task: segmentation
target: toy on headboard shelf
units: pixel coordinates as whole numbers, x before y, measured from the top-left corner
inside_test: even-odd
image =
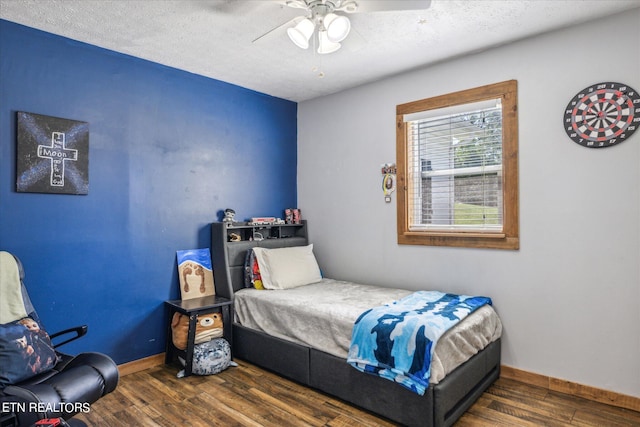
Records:
[[[300,224],[302,219],[301,216],[301,210],[296,208],[288,208],[286,209],[285,210],[285,223],[290,224]]]
[[[235,211],[232,209],[225,209],[224,212],[224,217],[222,221],[223,222],[227,224],[227,226],[231,226],[233,224],[235,215]]]
[[[276,218],[274,217],[252,217],[250,221],[249,222],[250,225],[272,225],[276,223]]]

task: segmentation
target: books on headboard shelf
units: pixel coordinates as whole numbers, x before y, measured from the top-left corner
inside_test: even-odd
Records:
[[[307,237],[307,224],[305,219],[296,224],[280,223],[267,224],[243,223],[234,223],[230,225],[222,223],[213,223],[211,228],[218,227],[224,233],[227,242],[254,241],[294,237]]]

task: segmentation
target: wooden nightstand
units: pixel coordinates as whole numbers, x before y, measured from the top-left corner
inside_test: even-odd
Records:
[[[223,336],[229,343],[232,348],[232,336],[233,304],[230,299],[219,296],[208,296],[206,297],[197,298],[186,300],[176,300],[164,301],[169,311],[169,320],[165,358],[165,363],[170,364],[174,362],[178,356],[182,356],[185,361],[184,372],[185,370],[185,377],[192,374],[192,363],[195,341],[195,335],[196,323],[198,315],[204,313],[210,313],[218,310],[222,313],[223,323]],[[186,350],[180,350],[173,345],[171,325],[171,319],[176,311],[189,317],[189,324],[187,344]]]

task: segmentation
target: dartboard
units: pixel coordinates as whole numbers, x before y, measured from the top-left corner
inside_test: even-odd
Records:
[[[575,142],[583,146],[591,148],[609,147],[621,143],[631,136],[640,125],[640,96],[637,91],[624,84],[613,82],[606,82],[596,84],[586,88],[575,95],[566,108],[564,116],[565,129],[569,137]]]

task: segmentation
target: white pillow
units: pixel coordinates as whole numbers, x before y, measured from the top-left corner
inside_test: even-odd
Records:
[[[322,279],[318,264],[313,253],[313,244],[310,245],[272,249],[257,247],[253,248],[259,267],[263,285],[265,289],[280,290],[292,288],[321,281]]]

